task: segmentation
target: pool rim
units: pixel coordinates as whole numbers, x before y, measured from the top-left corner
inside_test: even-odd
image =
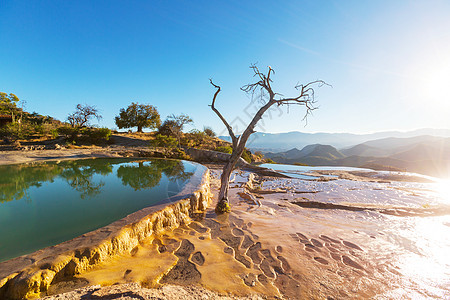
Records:
[[[31,253],[0,262],[0,296],[5,295],[11,299],[38,295],[49,287],[56,277],[72,276],[81,273],[109,257],[121,254],[134,248],[139,242],[155,233],[160,233],[166,230],[172,230],[191,221],[190,217],[193,213],[203,211],[210,205],[212,196],[209,185],[210,173],[208,168],[201,164],[191,161],[185,161],[198,166],[196,170],[180,192],[157,205],[145,207],[107,225],[88,232],[67,241],[35,251]],[[133,157],[129,160],[150,160],[161,159],[168,160],[172,159],[143,157]],[[112,157],[84,157],[70,160],[108,158]],[[52,159],[27,162],[23,164],[51,161]],[[45,277],[51,277],[51,279],[45,280]]]

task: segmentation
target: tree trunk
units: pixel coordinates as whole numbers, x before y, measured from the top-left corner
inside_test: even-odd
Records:
[[[226,163],[223,169],[221,177],[221,184],[219,193],[218,198],[219,200],[216,206],[215,210],[217,214],[228,212],[230,211],[229,203],[228,198],[229,182],[231,174],[243,152],[243,148],[242,150],[235,149],[237,150],[235,152],[234,149],[232,155],[230,156],[230,160]]]
[[[233,143],[233,150],[232,154],[228,163],[224,166],[223,171],[221,178],[221,186],[218,199],[220,199],[215,209],[217,214],[229,212],[230,210],[228,199],[229,180],[233,169],[244,151],[247,140],[254,131],[255,126],[262,117],[262,116],[268,108],[275,103],[272,97],[264,106],[260,108],[248,126],[244,131],[240,137],[237,143]]]
[[[221,177],[221,185],[218,198],[221,202],[222,201],[228,202],[228,197],[229,181],[231,174],[233,170],[232,164],[233,163],[229,162],[227,163],[226,163],[223,169]]]
[[[179,132],[176,134],[177,138],[177,147],[180,148],[181,148],[181,132]]]
[[[289,98],[282,98],[275,100],[276,96],[282,96],[280,94],[273,92],[271,85],[272,81],[270,77],[274,70],[270,66],[267,75],[260,72],[256,65],[251,65],[251,68],[254,72],[256,77],[259,78],[257,82],[246,85],[240,89],[256,97],[255,93],[261,91],[261,100],[268,99],[267,103],[260,107],[243,133],[239,136],[235,135],[232,127],[215,107],[216,99],[221,90],[220,86],[215,85],[210,78],[211,85],[215,87],[216,91],[213,97],[210,107],[214,111],[224,124],[228,131],[232,141],[232,154],[223,169],[221,180],[221,186],[219,194],[219,201],[216,207],[216,213],[221,213],[228,212],[230,209],[228,202],[228,197],[229,181],[231,173],[242,154],[245,149],[245,145],[251,134],[253,134],[256,125],[261,119],[263,115],[272,105],[276,104],[279,106],[285,104],[291,104],[304,105],[307,109],[305,117],[314,109],[314,90],[310,85],[317,84],[321,85],[326,84],[323,80],[318,80],[305,84],[298,84],[295,88],[300,92],[297,96]]]
[[[137,128],[137,132],[143,133],[142,132],[142,126],[138,125]]]

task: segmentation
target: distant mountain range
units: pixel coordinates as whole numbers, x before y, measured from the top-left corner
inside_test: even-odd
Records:
[[[420,129],[415,131],[404,132],[394,131],[365,134],[335,133],[311,133],[293,132],[273,134],[269,133],[254,133],[250,138],[247,144],[248,148],[265,152],[272,152],[285,151],[294,148],[301,149],[308,145],[315,144],[330,145],[338,149],[349,148],[359,144],[365,143],[369,141],[382,140],[376,143],[383,143],[382,139],[393,138],[414,138],[418,136],[450,137],[450,129]],[[231,141],[230,136],[221,136],[220,138],[227,141]],[[376,145],[368,144],[366,146],[378,148]],[[370,147],[366,150],[370,153]],[[383,156],[385,155],[379,152],[379,155]],[[386,141],[387,145],[390,142]]]
[[[318,144],[307,145],[300,150],[296,148],[283,152],[270,152],[265,154],[266,157],[271,159],[277,163],[290,164],[300,163],[301,164],[321,166],[345,166],[369,168],[381,170],[401,170],[429,175],[439,177],[446,177],[450,176],[450,138],[446,137],[439,137],[427,135],[408,137],[401,138],[393,137],[372,140],[339,150],[330,145]]]

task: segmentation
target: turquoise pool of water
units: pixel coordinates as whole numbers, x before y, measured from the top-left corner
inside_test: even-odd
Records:
[[[198,168],[204,168],[203,166],[183,161],[155,159],[149,160],[123,159],[88,159],[80,160],[0,166],[0,262],[38,250],[42,248],[60,243],[109,224],[145,207],[163,203],[180,192]]]

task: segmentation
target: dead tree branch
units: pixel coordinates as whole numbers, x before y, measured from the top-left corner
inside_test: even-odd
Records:
[[[306,107],[304,119],[316,108],[315,103],[314,84],[320,87],[328,84],[321,80],[312,81],[306,84],[297,84],[295,87],[299,94],[293,97],[289,97],[283,98],[281,94],[274,92],[271,85],[272,80],[271,77],[275,72],[269,65],[267,75],[259,70],[257,66],[253,64],[249,67],[254,72],[253,76],[259,81],[242,86],[241,90],[249,94],[254,97],[256,92],[260,91],[263,104],[256,113],[242,134],[238,137],[234,134],[232,128],[225,119],[215,107],[215,103],[217,96],[221,90],[220,86],[214,84],[210,78],[210,83],[217,89],[213,97],[211,108],[218,116],[222,121],[226,127],[232,140],[233,147],[231,156],[228,163],[224,167],[221,179],[221,186],[219,194],[219,201],[216,208],[216,212],[221,213],[229,211],[228,198],[228,192],[231,173],[242,154],[245,149],[245,145],[251,134],[255,132],[255,128],[257,124],[262,118],[264,114],[272,105],[277,104],[278,106],[285,105],[301,105]]]
[[[213,97],[212,103],[210,106],[212,109],[218,116],[222,121],[226,127],[230,136],[232,140],[233,148],[234,148],[237,146],[238,140],[233,131],[231,126],[230,126],[226,120],[221,114],[215,107],[215,102],[217,97],[221,90],[221,87],[213,83],[212,79],[210,79],[210,83],[217,89]]]

